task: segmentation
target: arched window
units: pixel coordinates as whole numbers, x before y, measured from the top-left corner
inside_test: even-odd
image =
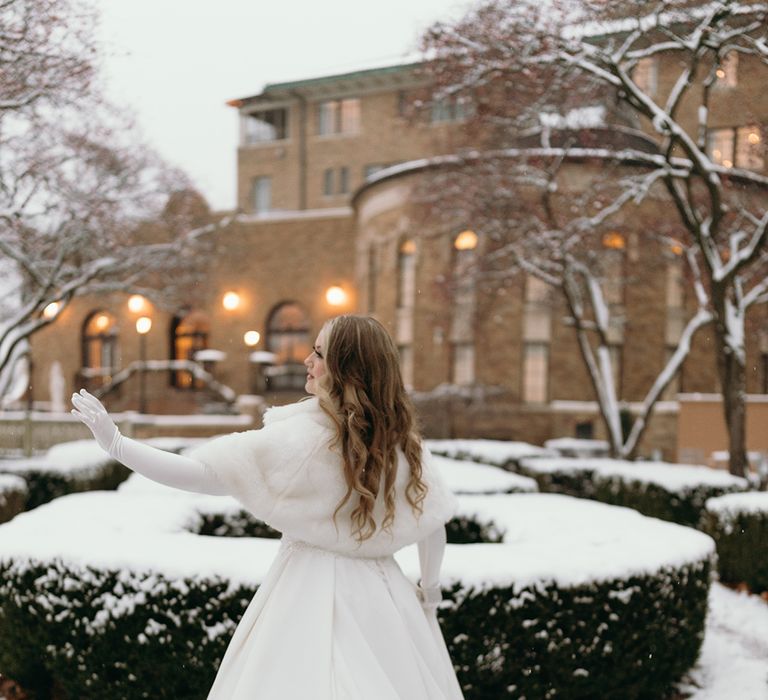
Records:
[[[170,333],[171,337],[171,360],[193,360],[196,352],[207,348],[210,329],[210,325],[207,317],[202,311],[192,311],[184,314],[179,314],[174,317],[171,323]],[[172,386],[181,389],[199,389],[203,386],[199,381],[195,381],[193,376],[190,372],[183,370],[171,372],[170,382]]]
[[[266,326],[267,331],[266,346],[267,350],[276,356],[274,366],[268,369],[267,375],[268,389],[273,390],[301,390],[305,384],[306,374],[303,361],[310,352],[313,340],[310,336],[310,327],[308,315],[302,306],[294,301],[279,303],[269,314]]]
[[[97,310],[90,314],[83,324],[81,340],[82,348],[82,374],[87,386],[96,388],[107,381],[118,364],[117,353],[117,325],[115,317],[109,312],[102,310]]]

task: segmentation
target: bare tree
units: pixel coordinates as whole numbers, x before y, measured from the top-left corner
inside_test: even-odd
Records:
[[[0,270],[3,276],[3,293],[0,302],[0,399],[9,390],[17,363],[35,332],[54,321],[72,298],[120,290],[147,295],[158,305],[174,310],[189,300],[205,262],[199,248],[206,234],[216,228],[203,199],[194,192],[185,176],[169,167],[139,140],[131,123],[103,100],[93,84],[96,49],[94,35],[95,15],[76,0],[0,0]]]
[[[595,1],[537,3],[496,0],[482,4],[457,23],[435,25],[426,36],[430,75],[442,100],[469,96],[476,107],[474,126],[484,135],[483,148],[509,157],[524,154],[547,158],[551,164],[568,157],[592,157],[633,164],[643,171],[617,181],[614,195],[598,215],[592,205],[554,227],[531,224],[543,241],[534,254],[515,253],[516,263],[563,292],[577,332],[589,331],[593,338],[590,346],[580,334],[579,341],[602,411],[613,403],[603,340],[607,319],[595,273],[597,259],[571,260],[575,231],[588,231],[630,203],[638,204],[664,193],[680,230],[671,242],[688,263],[698,311],[690,318],[679,346],[643,403],[647,407],[682,360],[691,334],[710,318],[715,327],[717,371],[723,391],[725,419],[729,432],[731,473],[745,474],[745,318],[750,308],[768,300],[768,211],[768,178],[758,172],[766,139],[765,124],[750,124],[751,144],[757,166],[713,152],[709,121],[711,93],[734,60],[768,77],[768,5],[760,2],[663,0],[608,3]],[[549,142],[550,131],[541,113],[559,112],[563,119],[574,106],[603,105],[608,130],[642,129],[646,139],[630,138],[596,144]],[[672,85],[658,90],[647,70],[658,62]],[[616,451],[616,414],[613,408],[604,416]],[[538,153],[524,138],[539,126]],[[506,227],[503,218],[498,220],[499,238]],[[552,178],[540,183],[546,193]],[[633,433],[643,430],[636,422]]]

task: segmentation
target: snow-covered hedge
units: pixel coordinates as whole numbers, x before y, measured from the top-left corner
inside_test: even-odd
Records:
[[[694,527],[699,525],[707,499],[731,493],[748,491],[749,483],[724,471],[707,467],[657,462],[634,462],[597,458],[582,459],[574,458],[534,458],[519,460],[519,472],[536,480],[542,492],[559,493],[597,500],[609,504],[631,507],[646,515]]]
[[[702,641],[713,543],[705,534],[642,516],[635,512],[556,494],[460,495],[460,517],[483,526],[492,523],[501,543],[448,544],[441,576],[445,599],[438,615],[467,700],[492,698],[605,697],[663,697],[667,688],[693,664]],[[236,510],[232,500],[181,494],[132,477],[119,491],[75,494],[55,500],[0,527],[0,666],[5,674],[44,695],[55,681],[68,699],[203,698],[236,623],[268,569],[280,543],[270,538],[201,537],[193,533],[207,514]],[[415,582],[418,576],[418,554],[415,545],[396,554],[404,573]]]
[[[718,567],[721,580],[728,582],[746,582],[753,591],[768,591],[768,492],[754,492],[750,493],[728,495],[708,500],[702,526],[704,530],[715,539],[718,556]]]
[[[26,481],[19,476],[13,475],[0,474],[0,523],[8,521],[23,510],[28,498],[28,489]]]
[[[131,474],[129,470],[108,456],[94,440],[79,440],[53,446],[44,456],[28,459],[0,460],[0,473],[13,474],[22,477],[28,485],[28,498],[25,508],[32,509],[66,494],[91,490],[114,489]]]
[[[544,448],[524,442],[482,439],[437,439],[425,441],[429,448],[434,454],[457,460],[468,460],[472,462],[493,465],[513,472],[521,459],[535,457],[556,457],[559,453],[551,449]]]

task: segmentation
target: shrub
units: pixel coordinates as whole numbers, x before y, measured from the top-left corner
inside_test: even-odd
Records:
[[[632,462],[607,459],[536,458],[520,460],[518,468],[520,472],[535,479],[541,492],[558,493],[596,500],[613,505],[630,507],[646,515],[693,527],[699,524],[707,499],[725,494],[749,490],[748,482],[725,472],[705,467],[654,462]]]
[[[768,492],[755,492],[744,494],[733,494],[710,499],[706,503],[706,511],[702,519],[702,529],[713,537],[717,547],[719,575],[722,581],[734,583],[744,582],[754,591],[768,591]]]
[[[11,519],[17,514],[23,511],[28,497],[28,489],[26,481],[22,478],[18,476],[0,474],[0,523],[5,522]]]
[[[81,440],[54,446],[42,457],[38,458],[0,461],[0,473],[14,474],[23,478],[28,484],[28,498],[25,509],[30,510],[61,496],[72,493],[94,490],[113,490],[130,475],[130,470],[111,458],[92,440]]]
[[[596,503],[555,495],[521,494],[488,496],[460,496],[459,531],[473,531],[475,539],[491,529],[502,542],[448,546],[441,576],[445,599],[438,613],[466,700],[497,698],[659,698],[695,660],[703,635],[713,541],[701,533]],[[44,697],[55,684],[67,700],[162,698],[203,700],[236,623],[266,572],[278,542],[261,539],[201,538],[174,530],[180,522],[200,523],[200,511],[210,514],[220,502],[223,523],[239,508],[232,501],[179,495],[116,494],[80,494],[66,497],[0,527],[0,669]],[[416,581],[418,557],[414,547],[397,554],[405,574]],[[125,531],[140,504],[155,511],[165,502],[165,509]],[[56,522],[68,524],[56,538]]]

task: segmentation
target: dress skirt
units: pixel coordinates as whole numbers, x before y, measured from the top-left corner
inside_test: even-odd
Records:
[[[284,537],[275,559],[237,627],[220,666],[207,700],[463,700],[462,694],[437,619],[424,613],[410,583],[393,557],[363,558],[341,555]]]

